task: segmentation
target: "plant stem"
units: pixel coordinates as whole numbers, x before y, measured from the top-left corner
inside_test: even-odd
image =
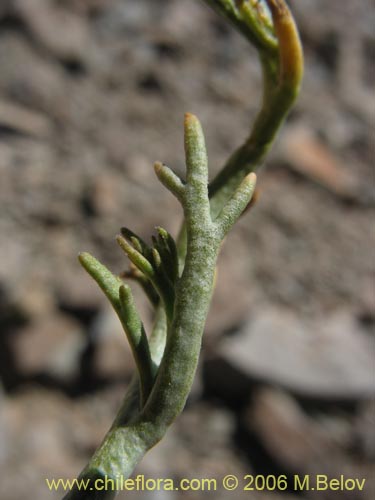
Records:
[[[263,102],[249,137],[230,158],[208,188],[207,162],[203,134],[198,121],[192,114],[185,117],[185,146],[187,169],[186,183],[163,164],[157,163],[154,168],[158,178],[179,200],[184,207],[185,223],[180,234],[177,251],[182,278],[178,278],[177,260],[174,254],[174,293],[172,297],[162,281],[155,281],[155,264],[161,268],[163,263],[159,253],[153,252],[153,263],[143,255],[144,243],[126,229],[124,235],[132,241],[133,247],[120,239],[121,245],[132,260],[163,296],[166,313],[159,303],[156,314],[156,321],[149,343],[148,379],[142,383],[143,390],[139,390],[138,376],[133,378],[115,421],[79,479],[94,481],[129,477],[142,456],[163,437],[168,427],[182,410],[189,393],[198,361],[203,331],[212,292],[217,255],[223,238],[250,200],[254,190],[255,177],[249,174],[262,162],[299,92],[303,69],[303,57],[297,29],[284,0],[266,0],[273,19],[254,0],[204,0],[232,22],[258,50],[263,72]],[[123,283],[95,260],[93,267],[85,266],[108,296],[125,327],[124,317],[126,297],[119,298],[119,288]],[[100,490],[91,482],[92,489],[88,491],[79,490],[78,485],[65,496],[64,500],[112,500],[117,492],[109,487]],[[135,330],[129,337],[136,357],[140,352],[137,348],[141,341],[143,351],[147,351],[145,338],[137,320]],[[138,365],[141,381],[146,370],[141,361]]]

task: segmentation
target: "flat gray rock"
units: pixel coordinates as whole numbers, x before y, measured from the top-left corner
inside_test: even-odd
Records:
[[[262,310],[248,322],[237,335],[230,338],[222,344],[220,352],[225,361],[246,377],[261,380],[285,388],[303,396],[342,399],[359,399],[371,397],[375,391],[375,352],[374,338],[361,328],[349,313],[340,312],[328,317],[323,317],[307,323],[288,312],[276,309]]]

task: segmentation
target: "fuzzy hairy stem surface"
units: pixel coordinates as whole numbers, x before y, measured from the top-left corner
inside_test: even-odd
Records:
[[[85,497],[86,493],[79,490],[78,486],[64,497],[71,500],[77,498],[112,499],[116,493],[107,488],[100,489],[102,484],[109,484],[109,480],[129,477],[144,454],[162,438],[176,417],[182,412],[192,385],[199,357],[204,327],[211,298],[217,257],[223,238],[250,202],[255,186],[255,176],[247,177],[216,221],[211,220],[208,190],[208,166],[204,138],[200,123],[194,115],[186,114],[185,119],[185,149],[187,174],[182,193],[177,191],[174,179],[163,183],[180,199],[184,212],[187,231],[187,251],[183,274],[176,282],[173,320],[166,324],[161,316],[157,331],[162,335],[162,329],[167,327],[168,333],[165,347],[150,394],[138,413],[136,407],[140,396],[136,383],[132,383],[118,416],[103,442],[79,477],[79,481],[91,481],[90,496]],[[127,311],[130,317],[124,325],[128,329],[132,327],[132,342],[139,346],[143,338],[143,328],[134,312],[130,291],[103,266],[86,253],[80,261],[105,292],[122,321],[122,313]],[[140,262],[139,267],[152,274],[144,260],[137,256],[132,262]],[[157,344],[151,343],[152,352],[162,344],[161,336]],[[140,380],[144,379],[143,364],[139,363]],[[156,168],[156,174],[160,177],[161,173]],[[141,390],[141,398],[145,392]]]
[[[151,260],[142,256],[144,244],[125,228],[124,237],[129,238],[134,247],[119,241],[137,268],[138,275],[133,273],[147,290],[152,300],[156,303],[154,291],[158,290],[164,302],[164,308],[159,301],[154,328],[148,342],[151,362],[138,363],[139,374],[133,378],[114,423],[79,479],[94,481],[129,477],[142,456],[163,437],[168,427],[183,409],[192,383],[200,352],[203,329],[212,293],[216,259],[222,239],[249,202],[254,190],[256,176],[248,174],[261,164],[287,114],[298,95],[303,69],[303,57],[297,29],[284,0],[203,0],[227,19],[257,48],[263,71],[263,102],[250,134],[208,187],[207,162],[203,136],[199,123],[194,116],[188,114],[185,120],[185,147],[187,167],[186,183],[162,163],[155,164],[155,171],[159,179],[177,198],[184,207],[185,224],[180,236],[177,250],[181,277],[175,280],[173,298],[163,281],[155,281],[155,264],[162,266],[161,256],[153,251]],[[110,488],[95,489],[85,492],[77,488],[65,495],[64,500],[112,500],[117,494]],[[119,315],[124,312],[118,297],[122,282],[115,277],[105,274],[106,281],[101,286]],[[137,319],[137,328],[130,339],[137,346],[141,338],[143,351],[146,345]],[[138,379],[145,379],[145,365],[148,372],[143,391]]]

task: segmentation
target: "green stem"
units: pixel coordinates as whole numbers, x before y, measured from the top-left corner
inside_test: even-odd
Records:
[[[194,115],[185,115],[185,145],[187,169],[187,182],[185,186],[182,200],[187,230],[187,254],[183,272],[176,284],[173,318],[163,354],[153,387],[143,408],[137,413],[133,412],[138,397],[135,384],[132,384],[118,415],[112,427],[79,478],[82,481],[90,481],[90,496],[86,496],[76,486],[64,499],[69,500],[86,498],[108,500],[114,498],[115,494],[108,486],[113,481],[128,478],[144,454],[162,438],[171,424],[183,409],[192,385],[199,357],[204,327],[211,298],[217,257],[222,240],[229,228],[242,213],[252,196],[254,179],[248,179],[229,202],[219,221],[214,223],[211,219],[207,185],[208,181],[208,170],[203,133],[199,122]],[[134,328],[139,329],[138,318],[134,318],[136,325],[131,321],[133,312],[125,286],[120,286],[120,302],[131,317],[128,321]],[[163,336],[159,324],[158,335]],[[107,480],[107,488],[100,489]],[[159,338],[158,348],[164,339]],[[174,182],[169,187],[173,192]]]
[[[168,312],[169,322],[161,306],[157,309],[155,326],[150,339],[150,351],[153,362],[151,367],[154,384],[141,412],[139,408],[140,391],[137,376],[133,379],[119,412],[109,432],[81,475],[79,479],[112,479],[129,477],[142,456],[163,437],[168,427],[183,409],[191,387],[199,356],[203,330],[212,292],[216,260],[222,239],[250,200],[254,189],[254,176],[248,176],[263,160],[298,93],[302,77],[303,59],[297,29],[284,0],[266,0],[272,15],[272,22],[253,0],[204,0],[232,22],[258,50],[263,70],[263,103],[251,133],[246,141],[231,157],[222,170],[207,189],[207,164],[203,136],[199,123],[191,114],[187,116],[185,122],[185,146],[187,162],[187,183],[161,163],[155,165],[156,174],[164,185],[170,189],[183,205],[186,223],[181,232],[177,249],[180,269],[183,270],[181,277],[176,279],[173,307]],[[112,500],[116,493],[110,489],[79,491],[77,487],[65,496],[64,500]],[[127,254],[150,280],[155,276],[141,256],[143,243],[133,241],[138,250],[131,250],[125,245]],[[118,302],[113,290],[119,283],[112,283],[108,274],[104,273],[103,289],[117,311]]]
[[[130,287],[122,283],[121,279],[111,273],[107,268],[91,255],[85,252],[79,255],[79,261],[84,268],[98,284],[108,298],[119,318],[127,337],[132,350],[139,373],[141,397],[141,406],[143,406],[151,390],[153,383],[155,370],[151,359],[147,337],[141,320],[136,309],[131,292]]]
[[[297,27],[289,10],[283,0],[268,0],[278,41],[278,50],[276,54],[271,54],[263,48],[259,49],[259,54],[263,72],[263,94],[262,105],[249,136],[242,145],[235,151],[210,185],[209,189],[211,201],[211,212],[214,218],[245,176],[256,169],[263,161],[273,143],[278,131],[286,118],[299,93],[303,72],[303,55]]]
[[[119,290],[119,297],[121,308],[121,321],[129,342],[139,372],[141,392],[141,407],[143,407],[150,393],[154,381],[154,377],[151,358],[148,341],[145,331],[134,302],[130,287],[126,285],[122,285]]]

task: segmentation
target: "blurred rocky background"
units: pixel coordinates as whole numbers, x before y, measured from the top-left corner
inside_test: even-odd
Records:
[[[101,293],[80,267],[75,255],[86,249],[118,273],[128,265],[113,237],[124,224],[148,239],[157,224],[176,234],[182,216],[179,206],[154,177],[152,163],[160,159],[183,173],[182,117],[185,111],[198,113],[206,133],[212,176],[246,136],[259,104],[262,82],[256,53],[233,29],[197,0],[2,0],[0,6],[0,440],[1,500],[58,499],[63,495],[48,491],[44,478],[74,478],[101,440],[115,414],[134,368],[123,332]],[[374,0],[292,0],[291,4],[300,28],[306,54],[306,73],[301,97],[259,177],[260,198],[252,212],[243,217],[225,243],[220,260],[217,284],[195,386],[185,411],[163,441],[143,461],[136,471],[150,477],[222,477],[226,474],[315,474],[367,478],[364,492],[304,492],[302,498],[374,499],[375,424],[374,407],[374,178],[371,164],[374,160],[375,6]],[[224,491],[209,495],[201,492],[133,493],[125,498],[159,499],[228,498]],[[276,493],[258,492],[252,498],[290,500],[294,491]],[[151,312],[141,293],[135,292],[146,323],[151,325]],[[236,498],[248,498],[249,492],[236,491]]]

